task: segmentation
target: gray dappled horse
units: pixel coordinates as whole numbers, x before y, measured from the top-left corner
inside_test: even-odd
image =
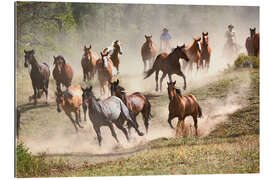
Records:
[[[101,146],[102,137],[101,136],[100,127],[103,126],[107,126],[110,128],[112,136],[114,137],[117,142],[119,142],[113,126],[113,122],[125,135],[127,140],[129,141],[129,137],[127,131],[125,127],[123,127],[124,123],[127,121],[132,125],[138,134],[139,136],[143,136],[143,133],[138,130],[138,125],[134,117],[130,114],[128,109],[124,103],[118,97],[114,96],[108,97],[108,98],[104,100],[100,100],[95,97],[92,91],[92,85],[90,88],[82,89],[83,91],[83,99],[87,98],[88,102],[89,118],[91,121],[93,125],[93,127],[97,135],[99,144]]]

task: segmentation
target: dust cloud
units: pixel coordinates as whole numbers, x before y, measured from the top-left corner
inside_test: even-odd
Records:
[[[91,35],[76,39],[72,38],[72,43],[69,38],[63,39],[63,44],[68,44],[73,50],[72,52],[52,51],[47,53],[48,59],[52,59],[53,55],[62,54],[74,69],[75,79],[73,83],[77,83],[85,85],[82,81],[82,71],[80,62],[83,52],[83,46],[92,44],[92,48],[97,54],[117,39],[121,41],[122,45],[123,53],[120,57],[120,73],[118,78],[128,94],[137,91],[145,93],[167,96],[166,82],[169,80],[167,76],[163,82],[163,93],[155,93],[155,84],[154,75],[143,81],[143,64],[140,53],[140,49],[145,40],[143,35],[151,34],[155,43],[159,48],[159,37],[163,28],[167,27],[172,37],[172,47],[184,44],[188,45],[192,43],[193,37],[201,37],[202,32],[208,32],[209,36],[209,44],[212,49],[210,68],[208,73],[200,71],[191,73],[184,71],[187,79],[187,90],[195,89],[214,81],[218,79],[222,72],[233,63],[233,59],[227,59],[222,56],[222,51],[226,40],[224,36],[228,24],[233,24],[235,27],[237,42],[241,47],[241,52],[245,52],[245,40],[249,35],[249,27],[256,27],[259,33],[259,7],[219,6],[191,6],[173,5],[174,8],[179,8],[179,13],[169,17],[164,15],[170,14],[169,9],[173,6],[169,5],[156,5],[152,6],[159,9],[152,18],[151,28],[142,26],[139,31],[140,36],[135,36],[132,34],[124,39],[119,36],[110,36],[111,41],[103,42],[91,40]],[[116,143],[107,127],[100,128],[103,140],[102,147],[99,147],[97,139],[88,116],[87,122],[83,122],[84,128],[80,130],[78,134],[72,133],[66,134],[61,126],[55,129],[56,133],[52,138],[42,137],[28,137],[23,140],[33,153],[45,152],[49,154],[62,154],[86,152],[92,154],[99,154],[115,152],[119,150],[144,144],[151,140],[162,137],[174,137],[174,131],[170,129],[167,122],[168,110],[168,106],[152,106],[155,116],[150,121],[150,126],[149,133],[142,137],[137,136],[133,130],[131,142],[128,143],[122,132],[115,128],[120,144]],[[216,99],[211,97],[199,103],[203,109],[204,117],[198,120],[199,134],[202,137],[208,134],[220,123],[226,121],[227,115],[242,107],[239,95],[244,93],[249,83],[248,81],[239,88],[237,93],[231,91],[225,99]],[[172,79],[177,81],[177,86],[182,88],[183,84],[183,78],[173,75]],[[145,130],[140,115],[137,118],[140,125],[140,129]],[[187,118],[185,122],[192,124],[191,118]],[[99,96],[98,85],[95,89],[96,95]],[[175,18],[174,22],[173,20],[168,21],[168,18]],[[129,31],[128,26],[124,31]],[[130,20],[136,21],[136,17]],[[55,98],[51,93],[51,99]],[[167,6],[167,8],[162,8],[162,6]],[[173,120],[175,125],[177,120]],[[139,5],[142,6],[150,6],[148,5]],[[90,84],[95,83],[91,81]]]

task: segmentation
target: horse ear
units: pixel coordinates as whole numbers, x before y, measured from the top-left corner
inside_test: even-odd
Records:
[[[146,38],[147,38],[146,34],[145,37]]]
[[[26,53],[26,50],[24,50],[24,53]]]
[[[89,49],[91,49],[91,45],[90,43]]]
[[[251,31],[252,31],[251,27],[250,30]]]
[[[119,83],[119,79],[117,79],[116,83],[118,86]]]
[[[168,81],[167,83],[168,87],[170,83]]]
[[[199,42],[201,40],[201,36],[198,40]]]
[[[103,54],[104,53],[100,52],[100,55],[103,56]]]
[[[208,35],[208,32],[205,34]]]
[[[256,27],[254,27],[254,31],[256,31]]]
[[[89,90],[92,91],[92,86],[90,86]]]
[[[174,86],[176,83],[176,81],[174,81],[173,84]]]
[[[33,50],[31,51],[34,56],[35,52],[35,51]]]
[[[84,45],[84,50],[86,50],[86,45]]]

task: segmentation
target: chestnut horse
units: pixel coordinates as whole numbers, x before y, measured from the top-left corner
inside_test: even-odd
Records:
[[[81,118],[80,107],[83,101],[82,100],[82,96],[83,92],[79,84],[74,86],[70,86],[63,92],[59,90],[55,92],[56,98],[57,107],[57,111],[60,113],[61,112],[61,108],[64,110],[66,115],[68,116],[75,128],[76,132],[78,132],[78,130],[77,126],[80,126],[78,127],[83,128],[80,124],[79,122],[81,122]],[[73,119],[71,113],[74,112],[76,121]]]
[[[119,67],[120,61],[119,54],[122,55],[122,49],[120,45],[120,41],[118,40],[116,40],[113,45],[113,49],[110,51],[113,51],[109,53],[111,54],[110,57],[111,61],[112,59],[113,64],[116,68],[119,74]]]
[[[99,53],[101,54],[101,58],[98,59],[96,63],[97,73],[98,71],[98,77],[100,84],[100,91],[101,95],[104,95],[105,93],[105,88],[106,84],[108,88],[108,94],[109,92],[109,83],[107,82],[111,82],[114,75],[116,75],[116,72],[114,71],[117,71],[113,65],[113,64],[109,56],[108,57],[109,52],[105,52],[107,51],[106,47],[103,52]],[[105,67],[104,62],[107,59],[107,67]],[[106,59],[104,59],[105,57]]]
[[[188,57],[191,60],[187,63],[188,62],[183,62],[183,69],[186,69],[187,65],[189,65],[189,70],[192,71],[193,67],[193,63],[196,63],[197,67],[197,71],[199,68],[201,63],[200,62],[201,58],[200,60],[201,52],[201,44],[200,42],[201,38],[193,38],[193,42],[192,45],[187,47],[186,49],[186,53]]]
[[[66,61],[63,56],[60,55],[56,57],[54,56],[53,55],[54,60],[54,64],[55,66],[53,70],[53,76],[56,81],[57,91],[62,91],[61,88],[61,84],[62,84],[68,88],[71,84],[73,77],[73,71],[72,67],[68,64],[67,65]]]
[[[170,102],[169,105],[169,111],[168,122],[170,126],[172,129],[174,128],[171,123],[171,122],[173,118],[178,117],[178,120],[176,132],[176,136],[178,136],[180,132],[179,130],[180,124],[183,132],[184,125],[184,121],[187,116],[191,116],[193,117],[196,136],[198,135],[197,130],[197,118],[203,117],[202,116],[202,111],[195,97],[191,94],[190,94],[186,96],[182,96],[180,89],[176,89],[175,87],[176,81],[172,82],[167,82],[168,88],[168,94]]]
[[[31,66],[30,77],[32,82],[32,86],[35,94],[29,97],[29,99],[30,103],[33,98],[35,106],[37,102],[37,98],[41,98],[41,97],[44,91],[46,95],[46,102],[47,104],[48,96],[48,90],[50,73],[50,69],[48,64],[44,62],[42,63],[38,63],[34,56],[35,53],[34,50],[29,51],[25,51],[24,49],[25,57],[25,61],[24,65],[27,69],[30,64]]]
[[[84,53],[81,60],[81,64],[83,71],[83,81],[85,82],[87,78],[87,81],[93,78],[96,71],[96,59],[93,54],[91,50],[91,44],[88,49],[85,45],[84,48]]]
[[[256,33],[256,28],[250,28],[250,37],[249,37],[246,39],[246,43],[245,43],[247,51],[249,56],[254,56],[258,57],[259,55],[259,42],[260,34],[258,33]]]
[[[207,68],[208,71],[210,65],[211,49],[209,45],[208,36],[208,32],[204,33],[205,32],[202,32],[202,36],[201,49],[201,54],[200,59],[201,67],[203,68]],[[202,62],[205,60],[205,63]]]
[[[141,54],[144,65],[144,72],[146,72],[148,67],[146,66],[150,66],[149,62],[154,61],[154,59],[157,53],[157,49],[155,44],[152,40],[152,35],[150,36],[146,36],[145,34],[146,41],[141,48]]]
[[[148,122],[152,116],[151,113],[151,105],[149,101],[144,95],[139,92],[136,92],[132,94],[128,95],[126,93],[124,88],[119,85],[119,80],[117,79],[118,80],[112,83],[111,84],[111,95],[119,97],[124,103],[127,107],[131,114],[134,116],[136,122],[136,118],[139,113],[141,113],[144,120],[144,124],[146,129],[146,133],[148,132],[148,128],[149,124]],[[130,133],[130,131],[131,125],[128,121],[128,129]]]
[[[184,78],[184,89],[186,89],[186,79],[184,74],[181,69],[181,66],[179,62],[179,58],[182,58],[186,60],[187,61],[189,61],[189,59],[186,53],[185,47],[185,43],[183,46],[178,46],[172,50],[173,51],[169,54],[165,53],[162,53],[157,56],[152,68],[146,72],[146,77],[145,75],[144,79],[148,78],[153,72],[157,73],[155,74],[156,86],[156,91],[158,91],[158,77],[159,71],[162,71],[163,73],[162,77],[160,79],[160,91],[162,91],[162,84],[163,80],[166,76],[168,74],[170,82],[172,81],[171,75],[174,74],[176,74]]]

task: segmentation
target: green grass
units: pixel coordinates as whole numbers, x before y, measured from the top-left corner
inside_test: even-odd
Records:
[[[246,94],[241,95],[247,102],[242,108],[229,115],[229,119],[225,122],[218,125],[216,129],[207,136],[203,138],[188,137],[184,138],[159,138],[148,143],[145,150],[135,153],[130,156],[121,158],[117,160],[94,164],[90,164],[86,161],[81,165],[78,166],[61,160],[60,163],[54,162],[58,159],[45,159],[48,167],[51,167],[48,172],[38,176],[99,176],[148,175],[181,174],[205,174],[228,173],[257,173],[260,171],[259,166],[259,69],[238,69],[228,71],[216,81],[194,90],[186,92],[186,94],[191,93],[196,96],[199,101],[203,101],[209,98],[225,99],[231,91],[238,94],[238,89],[240,84],[250,78],[251,82]],[[56,111],[56,107],[54,101],[46,105],[39,104],[38,109],[26,103],[26,99],[18,97],[20,108],[26,110],[22,113],[23,125],[22,136],[28,137],[37,136],[41,136],[52,137],[55,132],[55,127],[61,125],[67,134],[74,133],[74,130],[69,121],[65,116],[59,116]],[[156,108],[153,109],[154,118],[150,121],[156,121],[153,123],[167,123],[159,112],[161,107],[168,104],[168,96],[159,96],[150,100]],[[41,120],[37,118],[37,114],[44,113],[45,110],[48,113]],[[26,93],[25,86],[18,91]],[[46,125],[47,129],[38,128]]]

